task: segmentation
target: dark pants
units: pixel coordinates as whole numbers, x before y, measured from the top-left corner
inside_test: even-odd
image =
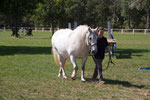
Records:
[[[96,79],[98,75],[98,77],[99,81],[103,80],[102,71],[102,61],[104,60],[100,59],[94,59],[95,65],[96,63],[95,69],[93,75],[93,79]]]

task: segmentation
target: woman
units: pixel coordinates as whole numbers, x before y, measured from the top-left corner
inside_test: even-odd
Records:
[[[104,34],[104,28],[103,27],[99,27],[98,31],[97,35],[98,33],[97,46],[98,52],[97,52],[95,56],[94,54],[93,60],[94,60],[96,65],[95,68],[93,75],[93,79],[96,79],[98,75],[98,78],[100,83],[104,83],[102,73],[102,62],[105,56],[105,50],[106,48],[109,54],[109,57],[111,57],[111,55],[107,40],[107,38],[103,36]]]

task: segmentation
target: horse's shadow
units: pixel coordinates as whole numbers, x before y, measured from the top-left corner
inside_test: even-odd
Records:
[[[105,83],[104,84],[118,85],[121,85],[125,87],[132,87],[139,88],[140,89],[145,87],[145,85],[139,85],[131,84],[130,82],[126,81],[114,80],[108,79],[104,79]],[[86,81],[89,82],[93,82],[98,83],[98,80],[97,79],[93,80],[94,79],[87,78]]]
[[[1,46],[0,44],[0,56],[10,55],[21,54],[51,54],[51,51],[52,47],[42,47],[36,46],[38,47],[34,46]]]

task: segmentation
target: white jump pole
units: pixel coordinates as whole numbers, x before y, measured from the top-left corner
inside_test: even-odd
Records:
[[[108,23],[108,39],[111,39],[111,24],[109,20]]]

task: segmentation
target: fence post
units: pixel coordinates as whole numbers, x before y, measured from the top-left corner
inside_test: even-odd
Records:
[[[71,23],[68,23],[68,28],[71,29]]]
[[[44,32],[44,28],[42,28],[42,32]]]
[[[36,33],[37,29],[35,26],[35,31]]]
[[[121,29],[121,34],[123,34],[123,29]]]
[[[59,30],[59,27],[56,29]]]
[[[133,28],[133,35],[135,31]]]
[[[50,27],[50,32],[52,32],[52,29]]]
[[[77,26],[77,23],[78,22],[74,21],[74,30]]]
[[[6,28],[4,26],[4,32],[6,32]]]
[[[144,34],[146,34],[147,30],[146,28],[144,31]]]

